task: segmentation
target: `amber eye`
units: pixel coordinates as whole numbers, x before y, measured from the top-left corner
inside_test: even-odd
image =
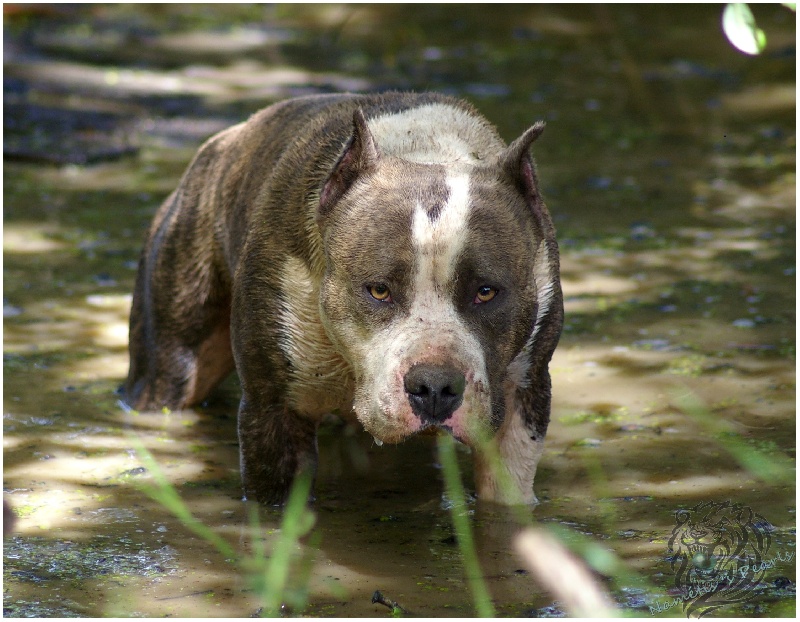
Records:
[[[478,288],[478,289],[475,297],[473,301],[474,304],[479,304],[486,303],[492,300],[497,294],[498,290],[490,286],[482,286]]]
[[[368,290],[371,296],[376,300],[382,302],[392,302],[391,295],[389,288],[384,284],[376,284],[368,287]]]

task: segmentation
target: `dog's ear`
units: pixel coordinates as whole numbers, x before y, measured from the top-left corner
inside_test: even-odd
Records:
[[[529,151],[532,144],[543,132],[545,125],[544,121],[538,121],[513,142],[500,154],[499,163],[504,172],[523,195],[531,208],[536,212],[541,212],[542,201],[535,170]]]
[[[353,117],[353,133],[336,165],[321,190],[318,217],[323,217],[327,215],[335,204],[347,191],[353,184],[359,176],[375,168],[380,157],[377,147],[362,110],[360,108],[355,110]]]

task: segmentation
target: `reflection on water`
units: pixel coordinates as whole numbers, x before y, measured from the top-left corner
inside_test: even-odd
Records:
[[[6,15],[5,101],[48,119],[45,125],[7,118],[4,190],[4,496],[18,516],[15,533],[4,543],[4,614],[8,616],[248,616],[262,606],[246,574],[138,490],[135,483],[148,477],[134,448],[139,441],[152,453],[195,515],[244,552],[252,546],[247,507],[240,500],[235,415],[239,388],[232,377],[203,408],[179,413],[134,413],[119,409],[114,392],[126,372],[127,313],[143,230],[203,138],[280,97],[333,90],[434,89],[469,97],[510,138],[539,117],[549,124],[534,153],[561,242],[567,324],[553,363],[554,415],[538,477],[534,523],[563,525],[613,551],[648,583],[643,587],[622,581],[610,584],[617,603],[640,614],[675,597],[675,573],[665,558],[677,511],[707,500],[746,504],[774,525],[773,552],[794,551],[795,485],[757,479],[723,448],[730,441],[772,457],[795,456],[795,177],[794,18],[783,7],[753,7],[770,43],[763,57],[747,58],[730,49],[720,31],[718,6],[492,6],[377,6],[156,6],[47,8]],[[389,611],[370,600],[375,589],[420,616],[469,616],[474,612],[442,490],[433,437],[380,448],[360,432],[331,423],[320,437],[321,460],[315,511],[321,539],[310,584],[309,616],[383,616]],[[518,527],[511,519],[477,506],[474,521],[481,563],[499,615],[559,615],[561,607],[529,577],[507,543]],[[726,615],[794,615],[794,560],[771,567],[750,602],[720,611]],[[711,427],[685,413],[681,396],[695,394],[724,428]],[[270,547],[281,520],[278,511],[264,509],[261,535]],[[70,109],[104,112],[90,132]],[[468,456],[461,455],[466,481],[471,477]]]

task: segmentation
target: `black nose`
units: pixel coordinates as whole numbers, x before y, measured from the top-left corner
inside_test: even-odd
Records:
[[[466,383],[465,376],[457,370],[449,367],[434,365],[419,364],[412,367],[404,378],[404,384],[412,410],[422,421],[436,423],[442,422],[448,419],[461,404]]]

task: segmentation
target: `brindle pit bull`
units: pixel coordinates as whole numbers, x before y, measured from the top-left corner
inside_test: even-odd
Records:
[[[199,151],[178,186],[157,212],[139,263],[130,322],[130,370],[124,388],[127,404],[139,410],[186,408],[202,401],[235,367],[243,391],[238,418],[244,495],[265,503],[283,502],[297,473],[317,466],[316,425],[327,412],[352,413],[378,443],[396,443],[423,429],[440,427],[473,448],[490,437],[513,484],[510,490],[476,450],[476,489],[480,498],[502,503],[534,502],[533,481],[549,420],[551,393],[548,366],[564,323],[558,249],[551,219],[542,198],[528,148],[544,129],[540,121],[507,147],[493,127],[468,104],[439,94],[308,96],[278,103],[210,139]]]

